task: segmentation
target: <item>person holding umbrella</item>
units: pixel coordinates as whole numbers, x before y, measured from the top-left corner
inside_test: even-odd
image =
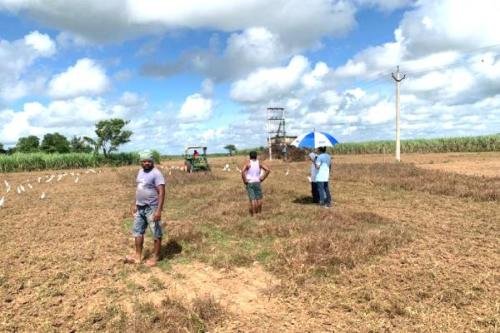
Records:
[[[317,148],[319,153],[314,163],[317,171],[315,179],[313,179],[311,169],[311,181],[312,191],[314,185],[312,181],[316,181],[319,197],[319,205],[326,207],[331,207],[332,202],[328,184],[331,165],[331,159],[330,155],[326,153],[326,146],[331,147],[338,143],[338,142],[331,134],[323,132],[311,131],[313,132],[306,133],[296,138],[291,144],[292,145],[301,148]],[[313,201],[314,199],[314,191],[313,193]],[[310,157],[312,159],[311,154]]]
[[[326,147],[319,147],[318,149],[319,155],[316,159],[316,169],[317,167],[316,181],[319,194],[319,202],[320,206],[327,208],[331,207],[332,202],[329,188],[329,184],[328,184],[331,166],[331,159],[330,155],[326,151]]]

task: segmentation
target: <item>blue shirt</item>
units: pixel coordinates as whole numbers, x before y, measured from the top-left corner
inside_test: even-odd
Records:
[[[316,175],[316,182],[328,182],[330,173],[331,159],[330,155],[326,153],[322,153],[317,157],[316,161],[316,165],[319,169]]]

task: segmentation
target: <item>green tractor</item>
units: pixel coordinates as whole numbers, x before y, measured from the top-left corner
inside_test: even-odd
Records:
[[[186,171],[190,173],[200,171],[210,171],[210,167],[208,163],[207,157],[206,155],[207,147],[199,146],[193,147],[187,147],[185,151],[184,156]]]

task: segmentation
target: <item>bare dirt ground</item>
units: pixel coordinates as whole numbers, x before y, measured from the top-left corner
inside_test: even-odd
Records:
[[[489,153],[447,153],[439,154],[435,153],[429,154],[402,154],[401,161],[407,163],[413,163],[420,167],[433,170],[438,170],[476,176],[496,177],[500,177],[500,153],[495,152]],[[336,161],[339,163],[388,163],[394,161],[394,156],[390,155],[372,154],[374,155],[345,155],[335,156]]]
[[[124,264],[122,258],[132,250],[129,207],[134,195],[135,167],[101,168],[94,171],[74,170],[0,174],[0,197],[6,197],[0,212],[2,255],[0,259],[0,331],[11,332],[108,331],[233,332],[497,332],[500,328],[499,246],[500,208],[498,198],[500,154],[430,154],[404,156],[404,161],[419,167],[389,176],[408,175],[415,178],[389,181],[384,172],[397,172],[389,156],[335,156],[336,167],[331,188],[337,204],[329,210],[309,204],[308,163],[270,162],[273,172],[264,185],[265,203],[263,216],[255,220],[247,216],[247,200],[236,167],[243,161],[242,157],[213,159],[213,175],[187,175],[171,167],[180,162],[165,162],[161,167],[169,182],[165,214],[169,238],[165,241],[164,260],[155,268]],[[446,178],[448,171],[485,176],[489,178],[466,176]],[[435,173],[427,168],[444,170],[442,185]],[[231,165],[231,171],[221,171],[226,163]],[[4,179],[12,187],[7,194]],[[148,236],[146,248],[152,247]],[[21,184],[25,191],[16,192]]]

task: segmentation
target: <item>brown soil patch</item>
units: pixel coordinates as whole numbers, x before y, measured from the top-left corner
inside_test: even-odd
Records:
[[[286,309],[275,297],[275,292],[280,283],[274,276],[264,270],[260,265],[256,264],[249,267],[239,267],[232,269],[219,269],[200,263],[191,264],[176,264],[167,272],[156,268],[147,273],[138,273],[131,275],[129,279],[144,289],[143,301],[149,301],[158,305],[167,297],[180,300],[186,308],[193,308],[193,303],[200,299],[210,297],[220,304],[232,321],[237,321],[247,327],[251,327],[259,317],[265,316],[277,320],[286,313]],[[160,291],[151,286],[151,279],[156,279],[165,285],[165,289]]]

